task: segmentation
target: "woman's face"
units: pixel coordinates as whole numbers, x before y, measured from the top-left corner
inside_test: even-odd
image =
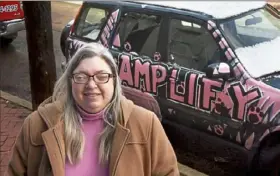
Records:
[[[108,79],[106,73],[112,74],[112,70],[111,70],[109,65],[105,61],[105,60],[97,56],[93,57],[82,60],[76,69],[73,71],[74,79],[72,79],[72,93],[74,98],[76,102],[81,108],[90,113],[96,113],[104,109],[107,104],[111,101],[114,91],[114,81],[111,77]],[[91,76],[86,83],[84,83],[88,76],[96,75],[95,78],[95,82]],[[104,83],[106,79],[109,82]]]

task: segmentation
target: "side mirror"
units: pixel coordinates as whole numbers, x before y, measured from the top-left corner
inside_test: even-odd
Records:
[[[206,73],[206,77],[211,79],[220,78],[225,79],[223,80],[228,80],[230,78],[231,72],[230,66],[226,63],[222,62],[220,63],[216,63],[208,65],[207,67],[202,70]]]

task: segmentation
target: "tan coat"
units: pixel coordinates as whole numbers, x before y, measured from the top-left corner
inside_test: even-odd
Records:
[[[118,124],[115,134],[109,166],[110,176],[178,176],[179,174],[176,157],[171,145],[162,127],[160,122],[152,112],[135,105],[129,100],[123,97],[121,102],[124,116],[124,124]],[[50,175],[59,176],[64,176],[65,156],[65,150],[63,133],[64,131],[64,124],[61,118],[62,108],[58,102],[41,105],[38,110],[29,115],[25,120],[21,131],[18,137],[14,148],[12,157],[8,167],[7,175],[12,176],[21,176],[25,175],[30,176],[46,176]]]

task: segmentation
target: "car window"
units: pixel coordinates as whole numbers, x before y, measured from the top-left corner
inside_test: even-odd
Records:
[[[200,25],[195,23],[177,19],[171,19],[169,34],[169,41],[168,45],[169,55],[169,60],[173,59],[176,64],[183,67],[190,68],[201,71],[205,67],[210,64],[215,63],[220,61],[221,53],[217,44],[214,39],[208,31],[204,27]]]
[[[77,29],[75,32],[76,36],[83,37],[88,39],[95,40],[98,38],[100,31],[105,23],[106,23],[108,11],[104,9],[94,8],[89,7],[85,9],[84,9],[82,14],[79,20],[77,25]]]
[[[160,25],[160,18],[159,16],[144,14],[133,12],[129,12],[122,15],[119,25],[118,25],[116,34],[114,38],[113,47],[122,51],[130,52],[134,52],[138,54],[138,55],[142,55],[146,56],[153,57],[156,51]]]
[[[256,11],[251,12],[248,14],[244,14],[232,19],[228,19],[221,23],[220,25],[226,36],[231,43],[235,49],[240,48],[248,47],[267,42],[269,42],[280,36],[280,22],[279,18],[275,17],[271,12],[265,9],[261,9]]]

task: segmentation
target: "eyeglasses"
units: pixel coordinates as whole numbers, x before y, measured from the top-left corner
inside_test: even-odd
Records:
[[[72,77],[75,83],[80,84],[84,84],[88,83],[88,82],[90,78],[91,77],[92,77],[96,84],[104,84],[108,82],[110,78],[115,77],[115,75],[108,73],[100,73],[90,76],[86,74],[82,73],[76,73],[72,75]]]

